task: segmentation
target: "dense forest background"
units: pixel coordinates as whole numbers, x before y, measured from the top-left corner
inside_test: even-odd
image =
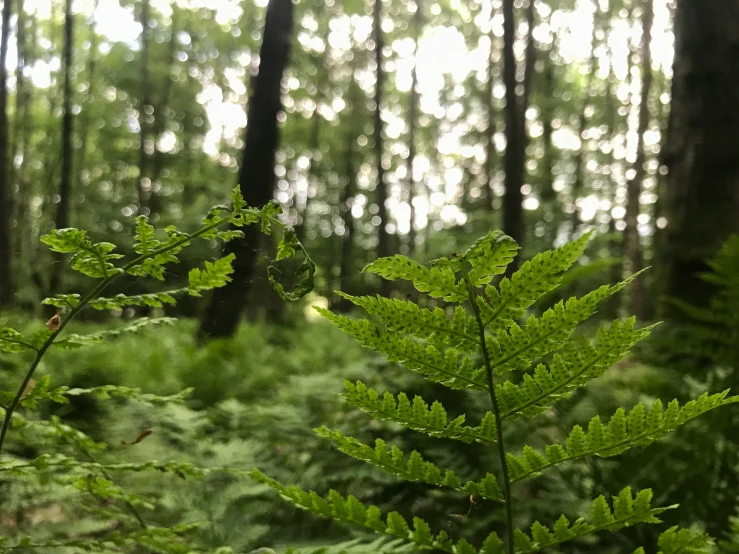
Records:
[[[465,498],[444,506],[435,490],[402,486],[371,470],[358,471],[309,432],[314,426],[340,420],[362,435],[384,430],[412,446],[421,440],[391,428],[368,429],[336,402],[342,378],[357,377],[419,390],[430,386],[399,374],[314,318],[310,305],[350,310],[333,291],[411,296],[411,292],[359,273],[374,258],[400,252],[422,262],[462,249],[490,229],[500,228],[522,244],[522,259],[596,229],[586,255],[548,304],[621,279],[646,266],[653,267],[600,312],[610,318],[633,314],[643,323],[667,319],[660,332],[601,385],[570,400],[555,417],[565,423],[654,396],[684,397],[698,390],[736,384],[736,348],[704,348],[707,333],[695,329],[696,307],[716,310],[716,294],[731,279],[708,263],[739,228],[739,97],[735,75],[739,38],[739,7],[731,0],[414,0],[302,0],[187,0],[4,0],[0,52],[0,319],[26,325],[51,315],[39,301],[58,292],[81,292],[88,284],[85,277],[63,271],[63,261],[39,245],[39,237],[53,228],[77,227],[131,252],[136,215],[147,215],[156,226],[192,230],[210,205],[224,202],[236,184],[253,207],[275,199],[318,266],[314,291],[304,301],[286,305],[269,291],[264,266],[275,255],[273,240],[254,233],[226,247],[238,255],[233,283],[211,295],[163,311],[186,319],[176,330],[160,329],[154,338],[134,337],[79,353],[54,353],[44,367],[57,382],[81,387],[112,382],[163,394],[195,386],[191,402],[162,412],[106,407],[92,400],[76,401],[53,412],[99,439],[133,437],[143,426],[158,430],[148,441],[116,457],[183,456],[200,462],[271,467],[289,481],[324,490],[331,486],[417,513],[454,533],[474,535],[501,523],[500,514],[470,506]],[[726,540],[737,505],[737,416],[722,413],[670,438],[667,453],[583,463],[532,485],[528,519],[545,518],[621,484],[653,486],[684,505],[669,518],[693,521]],[[152,519],[203,518],[211,523],[199,540],[244,551],[263,546],[321,544],[347,537],[346,531],[295,513],[253,484],[214,479],[203,484],[173,482],[169,488],[138,476],[130,484],[159,496]],[[60,491],[43,491],[3,482],[0,529],[12,534],[31,527],[47,535],[74,520],[82,533],[94,531],[94,521],[60,507]],[[642,530],[571,547],[567,552],[627,552],[655,537]],[[463,473],[490,462],[492,455],[471,447],[456,454],[434,443],[425,446]],[[193,247],[165,281],[176,286],[199,261],[220,255],[215,243]],[[0,358],[1,387],[11,389],[22,368],[8,357]],[[103,321],[93,313],[79,326],[99,328],[134,315],[128,308]],[[152,293],[157,287],[120,279],[114,292]],[[721,268],[739,265],[739,245],[724,248]],[[17,438],[13,454],[31,457],[39,448]],[[722,320],[709,323],[724,339],[737,329]],[[558,432],[547,420],[536,431],[544,442]],[[705,280],[709,269],[724,277]]]

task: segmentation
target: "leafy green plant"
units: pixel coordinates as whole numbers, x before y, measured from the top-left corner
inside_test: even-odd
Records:
[[[548,411],[556,402],[606,372],[612,364],[622,358],[635,343],[647,337],[653,327],[637,328],[634,317],[599,328],[595,342],[574,334],[578,325],[593,314],[601,302],[629,284],[637,275],[614,286],[604,286],[584,296],[557,303],[539,317],[531,316],[521,323],[529,307],[559,286],[563,273],[579,259],[591,235],[536,256],[509,277],[494,285],[493,279],[503,274],[519,249],[514,241],[500,232],[491,232],[463,253],[435,260],[428,268],[399,255],[376,260],[364,269],[387,279],[409,280],[418,291],[456,307],[421,308],[409,300],[342,295],[372,317],[357,320],[322,309],[318,311],[361,344],[431,381],[455,390],[475,391],[489,396],[491,409],[474,425],[467,414],[449,415],[441,403],[416,396],[412,401],[405,392],[380,394],[362,382],[346,382],[345,400],[374,418],[391,421],[420,433],[497,449],[499,464],[476,480],[463,480],[414,452],[408,454],[378,438],[373,447],[346,435],[339,430],[322,427],[316,431],[349,456],[365,461],[401,479],[459,491],[492,502],[504,515],[504,539],[494,530],[477,548],[465,539],[453,540],[446,531],[433,531],[423,519],[415,516],[410,524],[398,511],[383,515],[377,507],[331,489],[327,498],[277,481],[254,469],[253,477],[278,491],[284,499],[309,512],[409,541],[418,547],[458,554],[533,553],[602,531],[614,531],[640,523],[660,523],[659,515],[675,506],[653,506],[651,490],[632,491],[628,486],[609,499],[602,495],[590,503],[588,516],[572,520],[563,514],[551,527],[535,521],[527,532],[513,524],[524,515],[516,512],[516,487],[567,461],[593,456],[609,457],[658,440],[681,425],[714,408],[739,401],[726,390],[714,395],[706,393],[682,405],[675,399],[665,407],[657,400],[648,408],[640,403],[628,410],[618,409],[607,423],[595,416],[585,427],[575,425],[564,444],[551,444],[541,451],[526,446],[519,454],[506,450],[505,427],[513,421],[537,416]],[[707,552],[712,541],[698,531],[670,528],[660,536],[659,552]]]
[[[237,187],[231,194],[232,207],[216,206],[204,217],[200,230],[185,234],[172,226],[158,232],[144,217],[137,218],[133,260],[125,262],[112,243],[93,243],[84,231],[73,229],[54,230],[40,239],[55,252],[71,255],[70,268],[98,281],[87,295],[63,294],[44,300],[44,304],[56,307],[58,311],[41,330],[25,335],[10,327],[0,328],[0,353],[29,353],[33,356],[17,391],[0,391],[0,412],[4,416],[0,440],[0,455],[11,430],[33,438],[35,457],[0,456],[0,478],[32,483],[41,483],[64,500],[55,508],[68,518],[79,517],[71,508],[94,515],[95,527],[89,535],[76,536],[24,537],[11,545],[9,537],[0,537],[0,552],[31,548],[66,547],[93,550],[139,546],[158,552],[189,552],[199,550],[182,537],[199,526],[197,522],[181,522],[165,527],[152,526],[141,516],[141,510],[152,506],[147,498],[127,491],[118,482],[114,474],[151,471],[170,474],[182,478],[202,478],[215,472],[243,476],[244,472],[227,468],[199,468],[188,462],[137,462],[99,463],[95,455],[107,447],[55,417],[39,419],[19,414],[19,407],[31,412],[43,401],[67,405],[72,397],[91,396],[99,399],[128,398],[150,405],[181,403],[189,391],[167,397],[141,393],[138,389],[111,385],[86,388],[52,387],[49,372],[33,380],[50,348],[74,349],[158,325],[170,325],[175,321],[169,317],[141,318],[125,326],[85,335],[62,333],[83,309],[116,310],[131,306],[159,308],[175,304],[179,295],[198,296],[231,280],[233,256],[227,256],[190,271],[187,285],[177,289],[142,295],[101,297],[108,285],[125,275],[164,280],[168,265],[179,262],[177,255],[196,239],[227,241],[244,236],[239,227],[258,224],[264,233],[269,234],[276,228],[282,231],[277,258],[268,268],[274,291],[285,300],[297,300],[311,290],[314,265],[293,232],[277,219],[281,209],[273,202],[260,209],[246,207]],[[296,256],[301,256],[293,290],[287,290],[271,278],[277,261]],[[152,431],[146,429],[128,443],[135,444],[145,439]],[[69,490],[79,493],[72,502],[68,497]]]

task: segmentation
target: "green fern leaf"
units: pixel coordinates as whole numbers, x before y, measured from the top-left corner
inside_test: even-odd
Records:
[[[486,236],[479,239],[460,257],[470,264],[469,278],[474,287],[488,285],[494,276],[502,274],[517,254],[519,247],[513,239],[500,231],[491,231]]]
[[[432,345],[423,345],[408,337],[400,337],[379,328],[368,320],[353,320],[321,308],[315,308],[318,312],[345,332],[353,337],[363,346],[381,352],[391,361],[400,362],[408,369],[431,381],[439,383],[453,389],[469,389],[483,391],[487,390],[484,369],[473,370],[471,359],[465,355],[461,357],[459,352],[451,348],[441,351]]]
[[[628,279],[611,287],[603,286],[580,298],[571,298],[564,303],[560,302],[548,310],[539,318],[532,316],[528,318],[523,329],[513,321],[507,330],[500,330],[495,337],[490,336],[486,337],[486,344],[491,357],[491,365],[498,374],[515,370],[526,370],[535,361],[563,347],[570,339],[576,327],[594,313],[601,302],[619,291],[639,275],[635,274]]]
[[[453,318],[449,318],[441,308],[436,308],[432,310],[421,308],[413,302],[396,299],[389,299],[379,296],[365,296],[357,297],[337,291],[338,295],[363,308],[370,314],[376,316],[388,330],[410,335],[435,343],[439,342],[469,353],[480,347],[477,335],[477,322],[460,306],[455,309]]]
[[[552,362],[548,368],[541,363],[532,374],[525,374],[521,385],[515,385],[509,381],[495,387],[504,418],[529,417],[545,411],[558,399],[604,373],[613,363],[617,361],[637,342],[648,336],[652,327],[634,330],[635,319],[631,318],[624,321],[614,321],[610,327],[602,327],[598,333],[597,343],[593,345],[586,341],[572,341],[559,353],[554,355]]]
[[[230,276],[233,272],[232,262],[235,258],[234,253],[212,262],[206,261],[204,269],[196,268],[189,271],[188,278],[188,291],[191,296],[199,296],[202,291],[209,290],[223,286],[232,280]]]
[[[713,552],[714,541],[711,537],[697,530],[688,529],[684,529],[674,526],[665,531],[659,536],[658,543],[660,549],[659,554],[708,554]]]
[[[348,403],[381,421],[391,421],[411,429],[434,437],[455,439],[467,443],[477,442],[490,446],[497,444],[495,421],[492,413],[488,412],[478,427],[464,426],[465,416],[461,415],[450,421],[442,404],[436,400],[429,409],[428,403],[417,395],[412,403],[404,393],[400,393],[396,398],[387,391],[381,399],[379,393],[359,381],[355,383],[344,381],[347,392],[342,396]]]
[[[645,426],[644,406],[640,403],[627,414],[619,408],[611,418],[607,426],[602,423],[599,416],[595,416],[589,423],[587,435],[580,426],[575,426],[569,436],[566,449],[559,445],[548,445],[544,455],[537,453],[529,447],[525,447],[521,455],[515,457],[509,453],[507,457],[509,463],[512,482],[518,482],[535,476],[545,469],[564,462],[591,456],[609,457],[617,455],[628,449],[638,446],[645,446],[663,437],[681,425],[711,410],[726,405],[739,402],[739,396],[728,396],[729,390],[712,395],[704,394],[680,408],[676,399],[669,403],[676,416],[658,420],[654,414],[661,411],[662,402],[656,401],[645,417],[648,423],[652,417],[652,422]]]
[[[119,271],[112,262],[123,257],[123,255],[111,253],[117,247],[110,243],[105,242],[93,244],[84,230],[71,228],[65,229],[56,229],[41,237],[40,241],[49,246],[52,251],[60,253],[73,253],[70,265],[73,269],[87,276],[95,278],[105,278]]]
[[[561,279],[561,274],[565,271],[581,256],[592,233],[587,233],[578,239],[553,250],[539,254],[526,262],[509,278],[503,278],[498,287],[488,286],[485,290],[487,301],[481,299],[478,303],[485,327],[489,327],[495,333],[501,332],[523,316],[526,310],[542,296],[557,287]]]
[[[124,334],[132,333],[136,333],[144,327],[154,327],[166,325],[173,325],[177,319],[172,318],[163,317],[161,318],[142,318],[138,320],[133,324],[120,329],[103,331],[95,334],[83,335],[72,334],[68,335],[63,339],[58,340],[53,343],[55,347],[63,349],[72,349],[94,344],[99,343],[108,338],[116,338]]]
[[[454,545],[443,530],[434,536],[427,523],[419,518],[414,518],[412,530],[403,516],[396,512],[389,513],[383,523],[379,508],[375,506],[364,506],[358,499],[350,497],[347,499],[332,491],[329,496],[330,502],[327,502],[313,492],[309,493],[296,486],[285,486],[255,469],[249,474],[252,479],[275,490],[286,500],[301,508],[318,515],[347,523],[362,526],[387,535],[398,537],[414,543],[423,548],[431,548],[454,554],[461,552],[474,554],[475,550],[464,539]],[[352,510],[348,508],[349,501],[355,506]]]
[[[32,343],[30,339],[26,339],[21,333],[9,327],[0,328],[0,353],[18,353],[28,351],[36,351],[37,347]]]
[[[376,274],[388,280],[404,279],[412,282],[414,286],[418,291],[426,293],[433,298],[442,298],[450,302],[462,302],[467,298],[466,289],[462,284],[457,283],[455,273],[451,268],[425,267],[401,255],[378,259],[366,266],[362,271]]]

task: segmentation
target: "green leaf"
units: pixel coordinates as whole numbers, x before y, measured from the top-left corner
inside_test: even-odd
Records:
[[[376,274],[388,280],[402,279],[411,281],[416,289],[421,292],[427,293],[434,298],[443,298],[450,302],[463,302],[467,298],[465,285],[456,283],[455,271],[450,268],[433,267],[429,268],[421,265],[401,255],[378,259],[366,266],[362,271]]]
[[[70,263],[71,268],[87,276],[94,278],[106,278],[120,271],[111,261],[124,257],[119,254],[113,254],[112,251],[116,248],[113,244],[105,242],[93,244],[87,236],[85,231],[73,228],[56,229],[41,237],[40,241],[49,246],[52,251],[60,253],[73,253]]]
[[[706,534],[694,529],[684,529],[674,526],[665,531],[659,536],[658,543],[660,550],[659,554],[709,554],[713,552],[714,540]]]
[[[297,302],[314,289],[315,264],[303,246],[298,240],[294,230],[286,228],[278,248],[277,260],[267,266],[268,280],[273,291],[283,300],[290,302]],[[301,261],[296,270],[290,271],[286,265],[279,266],[277,262],[299,255]],[[278,276],[283,278],[287,276],[291,282],[290,290],[286,289],[278,280]]]
[[[468,481],[464,483],[449,470],[443,472],[432,463],[424,460],[419,453],[414,451],[408,459],[400,450],[395,447],[389,451],[383,439],[377,439],[375,449],[345,435],[337,430],[322,427],[315,430],[317,434],[330,440],[338,450],[356,459],[365,461],[391,474],[409,481],[422,482],[438,486],[446,486],[468,494],[474,494],[495,501],[502,502],[502,497],[496,478],[489,473],[481,482]]]
[[[0,352],[5,353],[17,353],[29,351],[36,351],[37,349],[30,341],[25,339],[21,333],[9,327],[0,328]]]
[[[230,254],[213,262],[206,261],[203,269],[197,268],[193,268],[188,275],[188,291],[191,296],[201,296],[201,292],[224,286],[232,280],[230,276],[233,272],[232,262],[235,258],[235,254]]]
[[[99,343],[108,338],[116,338],[124,334],[132,333],[136,333],[143,328],[148,327],[156,327],[164,325],[173,325],[177,319],[166,317],[160,318],[141,318],[131,325],[118,329],[102,331],[98,333],[86,335],[71,334],[62,339],[56,341],[52,344],[58,348],[67,349],[72,349]]]
[[[474,243],[461,257],[470,264],[469,278],[474,287],[478,287],[489,284],[493,276],[503,274],[506,268],[510,264],[517,254],[519,247],[515,240],[500,231],[492,231]]]
[[[494,416],[489,411],[478,427],[464,426],[465,416],[461,415],[450,421],[442,404],[436,400],[430,407],[420,396],[415,396],[412,403],[404,393],[400,393],[396,398],[387,391],[381,399],[378,392],[359,381],[355,383],[344,381],[347,393],[342,396],[348,403],[367,413],[376,419],[384,421],[391,421],[433,437],[454,439],[467,443],[477,442],[490,446],[496,444],[497,440]]]

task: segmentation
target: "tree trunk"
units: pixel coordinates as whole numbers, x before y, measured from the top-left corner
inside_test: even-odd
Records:
[[[243,159],[239,176],[239,187],[248,206],[261,207],[267,204],[273,197],[275,179],[275,156],[279,140],[277,121],[278,112],[282,109],[280,87],[283,73],[288,63],[293,23],[293,0],[270,0],[268,4],[260,56],[259,72],[253,80],[253,95],[248,105],[248,118]],[[223,255],[235,254],[234,271],[231,282],[224,287],[215,290],[205,314],[199,331],[201,338],[232,336],[237,329],[244,302],[250,289],[253,278],[260,235],[259,225],[244,228],[244,238],[231,241],[224,247]]]
[[[374,0],[373,19],[373,34],[375,45],[376,76],[374,120],[374,147],[376,159],[377,179],[377,194],[376,199],[378,207],[379,224],[378,229],[378,243],[377,254],[378,258],[390,256],[390,244],[387,230],[388,216],[386,204],[387,198],[387,186],[385,180],[385,169],[383,165],[383,124],[381,111],[383,98],[383,91],[385,78],[382,64],[384,43],[382,27],[382,0]],[[388,296],[391,288],[389,280],[381,279],[381,292],[382,296]]]
[[[514,0],[503,0],[504,30],[503,56],[504,64],[506,140],[505,165],[505,192],[503,200],[503,231],[522,246],[524,238],[523,201],[522,187],[524,183],[527,137],[525,120],[533,73],[534,55],[533,29],[534,25],[534,0],[529,0],[526,16],[529,27],[527,41],[523,88],[523,94],[519,96],[516,92],[517,81],[516,76],[517,71],[514,50],[515,35]],[[518,269],[518,263],[516,258],[508,267],[508,274]]]
[[[151,212],[149,204],[151,193],[152,182],[148,174],[149,158],[147,151],[147,141],[149,137],[150,118],[154,115],[150,93],[150,86],[148,68],[150,33],[149,23],[150,15],[150,0],[142,0],[140,15],[140,22],[142,29],[140,44],[140,77],[139,120],[140,133],[139,142],[139,164],[138,191],[138,211],[139,215],[149,216]]]
[[[73,120],[72,105],[73,95],[71,74],[73,70],[72,62],[74,43],[74,23],[72,11],[73,0],[65,0],[64,29],[63,76],[62,111],[61,146],[62,150],[59,194],[60,200],[58,204],[55,220],[55,229],[62,229],[70,226],[71,199],[72,192],[73,141]],[[60,287],[63,264],[63,257],[57,253],[54,258],[50,283],[51,296],[57,293]]]
[[[81,113],[80,122],[78,126],[78,132],[80,143],[77,160],[77,171],[80,178],[86,167],[87,159],[89,134],[91,123],[90,111],[95,101],[95,94],[96,90],[95,85],[98,43],[98,36],[94,27],[94,16],[98,7],[99,0],[95,0],[92,13],[91,19],[88,23],[90,31],[90,44],[88,57],[87,74],[87,79],[88,83],[86,93],[86,101]]]
[[[16,222],[16,232],[12,239],[13,249],[15,253],[16,268],[25,268],[25,247],[30,231],[30,226],[28,220],[28,207],[30,199],[29,183],[27,181],[27,171],[29,154],[28,150],[31,127],[30,90],[23,71],[28,64],[28,50],[26,36],[26,20],[23,5],[23,0],[18,0],[17,37],[16,99],[15,115],[16,119],[17,148],[21,156],[21,163],[15,175],[15,181],[18,187],[16,200],[12,202],[13,212],[13,218]]]
[[[11,264],[11,244],[10,198],[11,184],[8,180],[8,153],[7,82],[7,71],[6,66],[11,15],[11,0],[5,0],[3,5],[0,44],[0,306],[10,305],[13,295],[13,288]]]
[[[640,213],[640,198],[642,186],[646,171],[646,152],[644,142],[644,135],[648,128],[650,119],[649,106],[649,99],[652,81],[651,56],[651,32],[653,20],[653,0],[644,0],[643,4],[642,35],[642,64],[641,95],[639,113],[637,147],[637,156],[633,167],[634,177],[627,182],[627,191],[625,221],[625,235],[626,251],[630,274],[642,269],[644,264],[642,248],[638,228],[638,217]],[[643,279],[637,279],[630,285],[630,309],[632,314],[643,320],[647,318],[647,298]]]
[[[598,3],[594,1],[594,6],[595,10],[593,18],[593,26],[590,43],[590,53],[587,80],[585,88],[582,92],[583,96],[580,108],[578,131],[581,145],[576,155],[575,162],[575,180],[572,187],[572,206],[574,211],[572,213],[570,231],[570,237],[574,237],[581,222],[577,205],[577,201],[584,190],[585,184],[585,158],[585,154],[587,139],[585,135],[585,131],[588,123],[587,110],[590,100],[590,95],[596,71],[596,58],[595,53],[599,16],[599,10]]]
[[[487,68],[487,79],[485,96],[487,103],[486,153],[485,171],[486,191],[486,196],[482,195],[485,205],[488,210],[492,210],[495,198],[493,190],[493,183],[495,171],[495,165],[496,151],[494,139],[496,131],[496,126],[494,104],[494,70],[495,68],[493,58],[495,51],[495,35],[493,31],[493,18],[495,9],[491,0],[490,29],[488,34],[490,42],[490,48],[488,53]]]
[[[675,54],[668,145],[664,160],[669,169],[668,180],[668,224],[665,235],[666,276],[663,291],[667,295],[702,306],[706,305],[713,291],[712,287],[700,280],[697,274],[707,269],[705,260],[714,255],[729,235],[739,232],[739,102],[736,61],[739,50],[739,4],[733,0],[681,0],[677,5],[675,20]],[[680,312],[665,304],[667,317],[680,317]]]
[[[414,42],[415,46],[409,106],[409,151],[407,165],[407,194],[409,209],[409,219],[408,252],[410,256],[414,253],[416,245],[415,214],[414,200],[416,191],[413,169],[416,156],[416,145],[418,98],[417,81],[418,49],[422,23],[421,0],[416,0],[416,10],[414,14],[413,21]]]

